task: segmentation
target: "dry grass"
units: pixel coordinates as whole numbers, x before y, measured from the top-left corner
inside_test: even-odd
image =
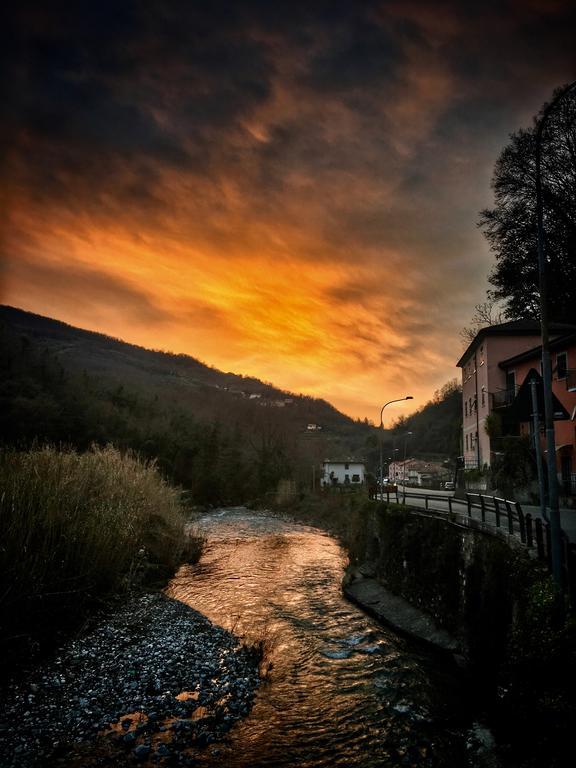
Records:
[[[174,569],[183,556],[190,557],[198,543],[191,542],[184,532],[185,517],[180,492],[167,484],[158,473],[153,463],[143,461],[131,454],[122,454],[112,446],[83,453],[48,446],[23,452],[8,450],[0,453],[0,647],[4,653],[40,643],[60,623],[66,623],[72,613],[81,615],[87,603],[129,588],[148,568],[164,574]]]

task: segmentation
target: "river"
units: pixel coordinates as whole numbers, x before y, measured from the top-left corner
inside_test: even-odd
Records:
[[[167,589],[168,595],[184,602],[249,642],[264,640],[263,678],[250,714],[230,731],[225,743],[203,755],[201,765],[240,767],[279,766],[306,768],[314,766],[441,766],[445,768],[493,764],[471,747],[472,724],[456,668],[375,622],[343,597],[340,585],[348,557],[336,539],[317,529],[239,508],[216,511],[200,519],[199,526],[208,543],[198,565],[181,567]]]

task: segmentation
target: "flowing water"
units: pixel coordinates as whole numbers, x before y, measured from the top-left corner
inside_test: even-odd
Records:
[[[375,622],[342,596],[341,583],[347,556],[336,540],[316,529],[238,508],[218,511],[202,519],[199,525],[208,541],[200,563],[180,569],[167,593],[208,616],[212,621],[249,640],[263,639],[266,653],[263,665],[264,678],[249,716],[232,729],[225,744],[206,752],[202,765],[239,767],[274,766],[444,766],[470,766],[478,764],[465,745],[467,727],[455,670]]]

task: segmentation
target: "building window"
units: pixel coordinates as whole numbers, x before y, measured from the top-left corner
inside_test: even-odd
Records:
[[[468,405],[469,409],[469,413],[471,416],[472,412],[472,399],[470,396]]]
[[[485,388],[486,387],[482,386],[481,395],[481,403],[483,409],[485,406]]]
[[[511,391],[515,391],[516,379],[515,371],[508,371],[506,374],[506,390]]]
[[[469,437],[470,436],[466,435],[466,451],[470,450],[469,449]]]
[[[465,417],[468,417],[468,404],[466,400],[464,402]]]
[[[353,474],[352,477],[352,481],[353,483],[357,483],[360,482],[360,475],[358,474]]]
[[[345,463],[345,470],[348,470],[349,468],[349,463]]]
[[[557,379],[566,379],[568,365],[567,364],[567,352],[563,352],[556,355],[556,365]]]

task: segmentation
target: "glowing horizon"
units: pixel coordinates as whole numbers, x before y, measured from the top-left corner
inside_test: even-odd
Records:
[[[489,183],[493,165],[510,132],[526,125],[555,86],[567,79],[572,59],[568,2],[511,4],[479,13],[447,1],[438,15],[425,2],[344,4],[337,17],[322,9],[274,8],[255,1],[225,15],[184,3],[170,11],[153,2],[146,13],[97,11],[97,4],[76,10],[66,20],[50,18],[49,9],[22,12],[18,20],[26,51],[13,60],[13,80],[24,90],[8,102],[14,139],[3,174],[7,212],[2,302],[148,347],[186,353],[218,368],[264,379],[283,389],[324,398],[349,415],[376,421],[382,402],[411,393],[415,399],[386,413],[387,423],[422,406],[456,372],[460,330],[484,295],[492,257],[476,225],[479,210],[491,203]],[[484,42],[489,30],[507,48],[497,68]],[[528,55],[535,29],[544,43],[537,62]]]

